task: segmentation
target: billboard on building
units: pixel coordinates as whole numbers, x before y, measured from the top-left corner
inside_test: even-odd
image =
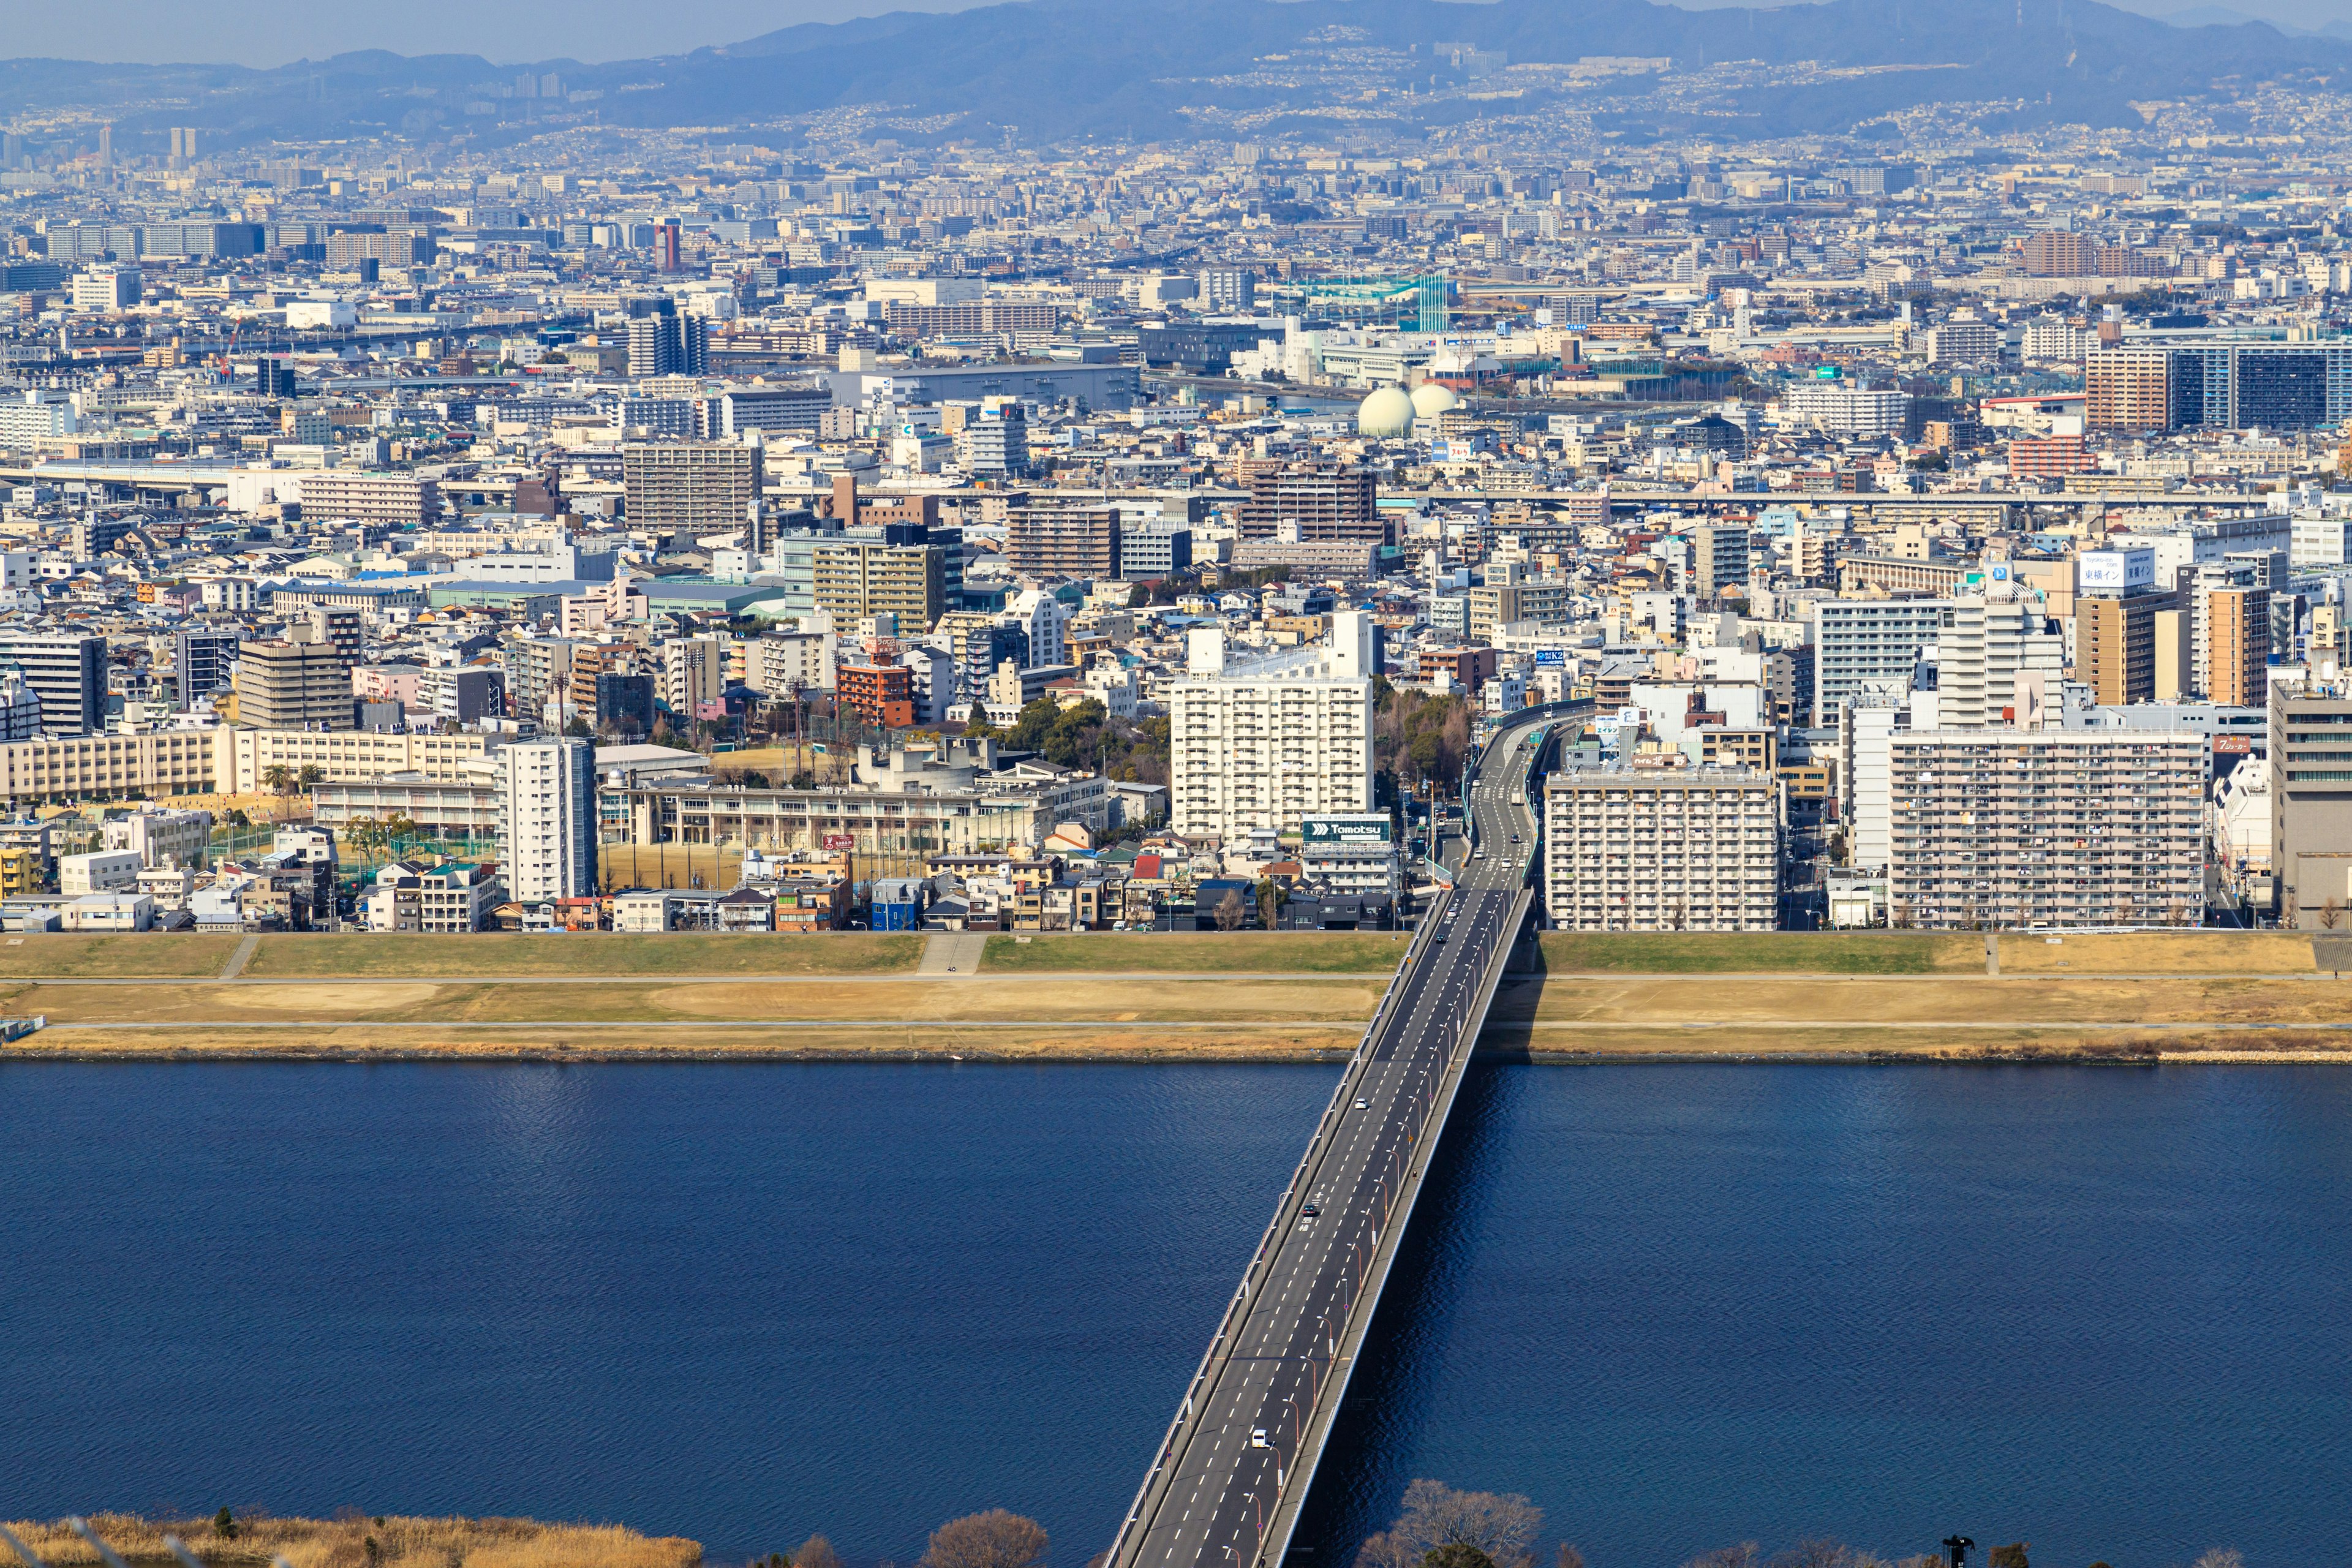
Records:
[[[1384,846],[1392,842],[1392,823],[1389,816],[1379,814],[1353,814],[1302,817],[1302,832],[1305,846],[1309,848],[1351,846]]]
[[[2145,546],[2134,548],[2083,552],[2079,558],[2078,592],[2127,594],[2153,588],[2155,582],[2155,551]]]
[[[822,847],[826,850],[853,850],[856,847],[856,837],[854,834],[839,833],[828,833],[822,836]]]

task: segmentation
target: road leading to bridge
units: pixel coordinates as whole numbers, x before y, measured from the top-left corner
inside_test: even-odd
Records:
[[[1451,1103],[1529,902],[1527,879],[1537,835],[1525,782],[1542,733],[1542,716],[1533,714],[1490,742],[1469,803],[1477,849],[1423,922],[1323,1116],[1162,1442],[1110,1554],[1110,1568],[1271,1568],[1281,1562]]]

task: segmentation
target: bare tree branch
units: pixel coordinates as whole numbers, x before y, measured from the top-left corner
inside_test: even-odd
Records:
[[[1034,1521],[1001,1508],[951,1521],[931,1534],[921,1568],[1037,1568],[1045,1560],[1048,1541],[1046,1531]]]

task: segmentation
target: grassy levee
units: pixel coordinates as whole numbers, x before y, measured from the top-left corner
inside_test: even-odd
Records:
[[[1550,931],[1541,937],[1542,963],[1546,973],[1650,974],[1765,973],[1804,973],[1909,974],[1984,972],[1983,937],[1902,932],[1765,933],[1606,933]]]
[[[2170,974],[2222,973],[2313,973],[2316,965],[2310,932],[2234,931],[2070,934],[2054,939],[2028,934],[2005,934],[1999,939],[2000,963],[2004,973],[2074,973]]]
[[[1317,932],[1099,932],[1031,936],[992,935],[988,940],[982,966],[982,973],[1386,973],[1401,963],[1408,940],[1405,933],[1320,931]]]
[[[434,1059],[600,1061],[805,1060],[1269,1062],[1342,1059],[1357,1047],[1360,1026],[1229,1022],[1211,1029],[1127,1025],[989,1027],[913,1023],[806,1029],[759,1026],[623,1030],[553,1022],[516,1029],[453,1022],[426,1028],[388,1030],[382,1025],[318,1025],[297,1030],[257,1030],[236,1026],[150,1032],[53,1026],[0,1049],[0,1059],[98,1059],[172,1061],[200,1058],[315,1061]]]
[[[0,940],[0,977],[153,978],[158,979],[208,977],[218,974],[232,957],[241,940],[235,934],[48,932]]]
[[[122,1027],[364,1023],[421,1026],[476,1024],[793,1026],[930,1026],[1216,1024],[1222,1022],[1362,1026],[1386,983],[1382,976],[1217,978],[1171,976],[1146,988],[1122,977],[1070,975],[1045,984],[1023,976],[983,976],[950,983],[867,984],[780,983],[754,978],[670,982],[646,976],[594,985],[517,984],[490,980],[340,977],[332,980],[142,985],[16,984],[0,993],[0,1003],[16,1015],[45,1015],[54,1028],[102,1024]]]
[[[924,939],[918,935],[845,932],[799,934],[703,933],[565,935],[485,933],[466,936],[409,933],[265,936],[243,973],[248,978],[354,977],[417,980],[495,976],[854,975],[912,972],[919,959]]]
[[[1530,1021],[1538,1027],[1643,1026],[1668,1030],[1706,1026],[1783,1030],[1841,1027],[1932,1028],[1959,1033],[1995,1026],[2137,1026],[2259,1027],[2340,1025],[2347,1021],[2346,985],[2323,975],[2249,978],[2189,974],[2155,979],[2086,975],[1997,979],[1978,976],[1834,976],[1758,975],[1729,984],[1707,975],[1515,976],[1496,1000],[1496,1019]]]

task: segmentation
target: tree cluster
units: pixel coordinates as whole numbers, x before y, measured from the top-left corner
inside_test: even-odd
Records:
[[[930,1534],[927,1550],[916,1568],[1043,1568],[1049,1542],[1046,1531],[1034,1521],[1000,1508],[950,1521]],[[825,1536],[818,1533],[790,1552],[771,1552],[765,1559],[752,1559],[751,1568],[843,1568],[842,1561]]]
[[[1458,785],[1471,747],[1472,714],[1469,698],[1457,695],[1438,696],[1398,689],[1382,679],[1375,683],[1374,745],[1376,769],[1407,789],[1429,781],[1444,786]]]
[[[1534,1568],[1533,1546],[1542,1528],[1543,1511],[1524,1496],[1457,1490],[1433,1479],[1415,1479],[1405,1489],[1402,1515],[1388,1530],[1371,1535],[1361,1546],[1354,1568]],[[1946,1558],[1933,1551],[1894,1560],[1826,1538],[1811,1538],[1769,1556],[1752,1540],[1699,1553],[1686,1562],[1683,1568],[1946,1568]],[[2030,1568],[2026,1542],[1993,1546],[1987,1554],[1986,1568]],[[2213,1548],[2198,1557],[2192,1568],[2245,1568],[2242,1555],[2233,1548]],[[1563,1542],[1556,1549],[1555,1568],[1586,1568],[1578,1546]],[[2103,1561],[2090,1568],[2109,1568]]]
[[[967,738],[995,738],[1011,750],[1035,752],[1060,766],[1090,768],[1099,763],[1107,778],[1163,785],[1169,781],[1170,731],[1165,717],[1131,723],[1110,719],[1102,701],[1089,698],[1066,708],[1051,696],[1041,696],[1024,706],[1011,725],[999,727],[977,714],[963,731]]]

